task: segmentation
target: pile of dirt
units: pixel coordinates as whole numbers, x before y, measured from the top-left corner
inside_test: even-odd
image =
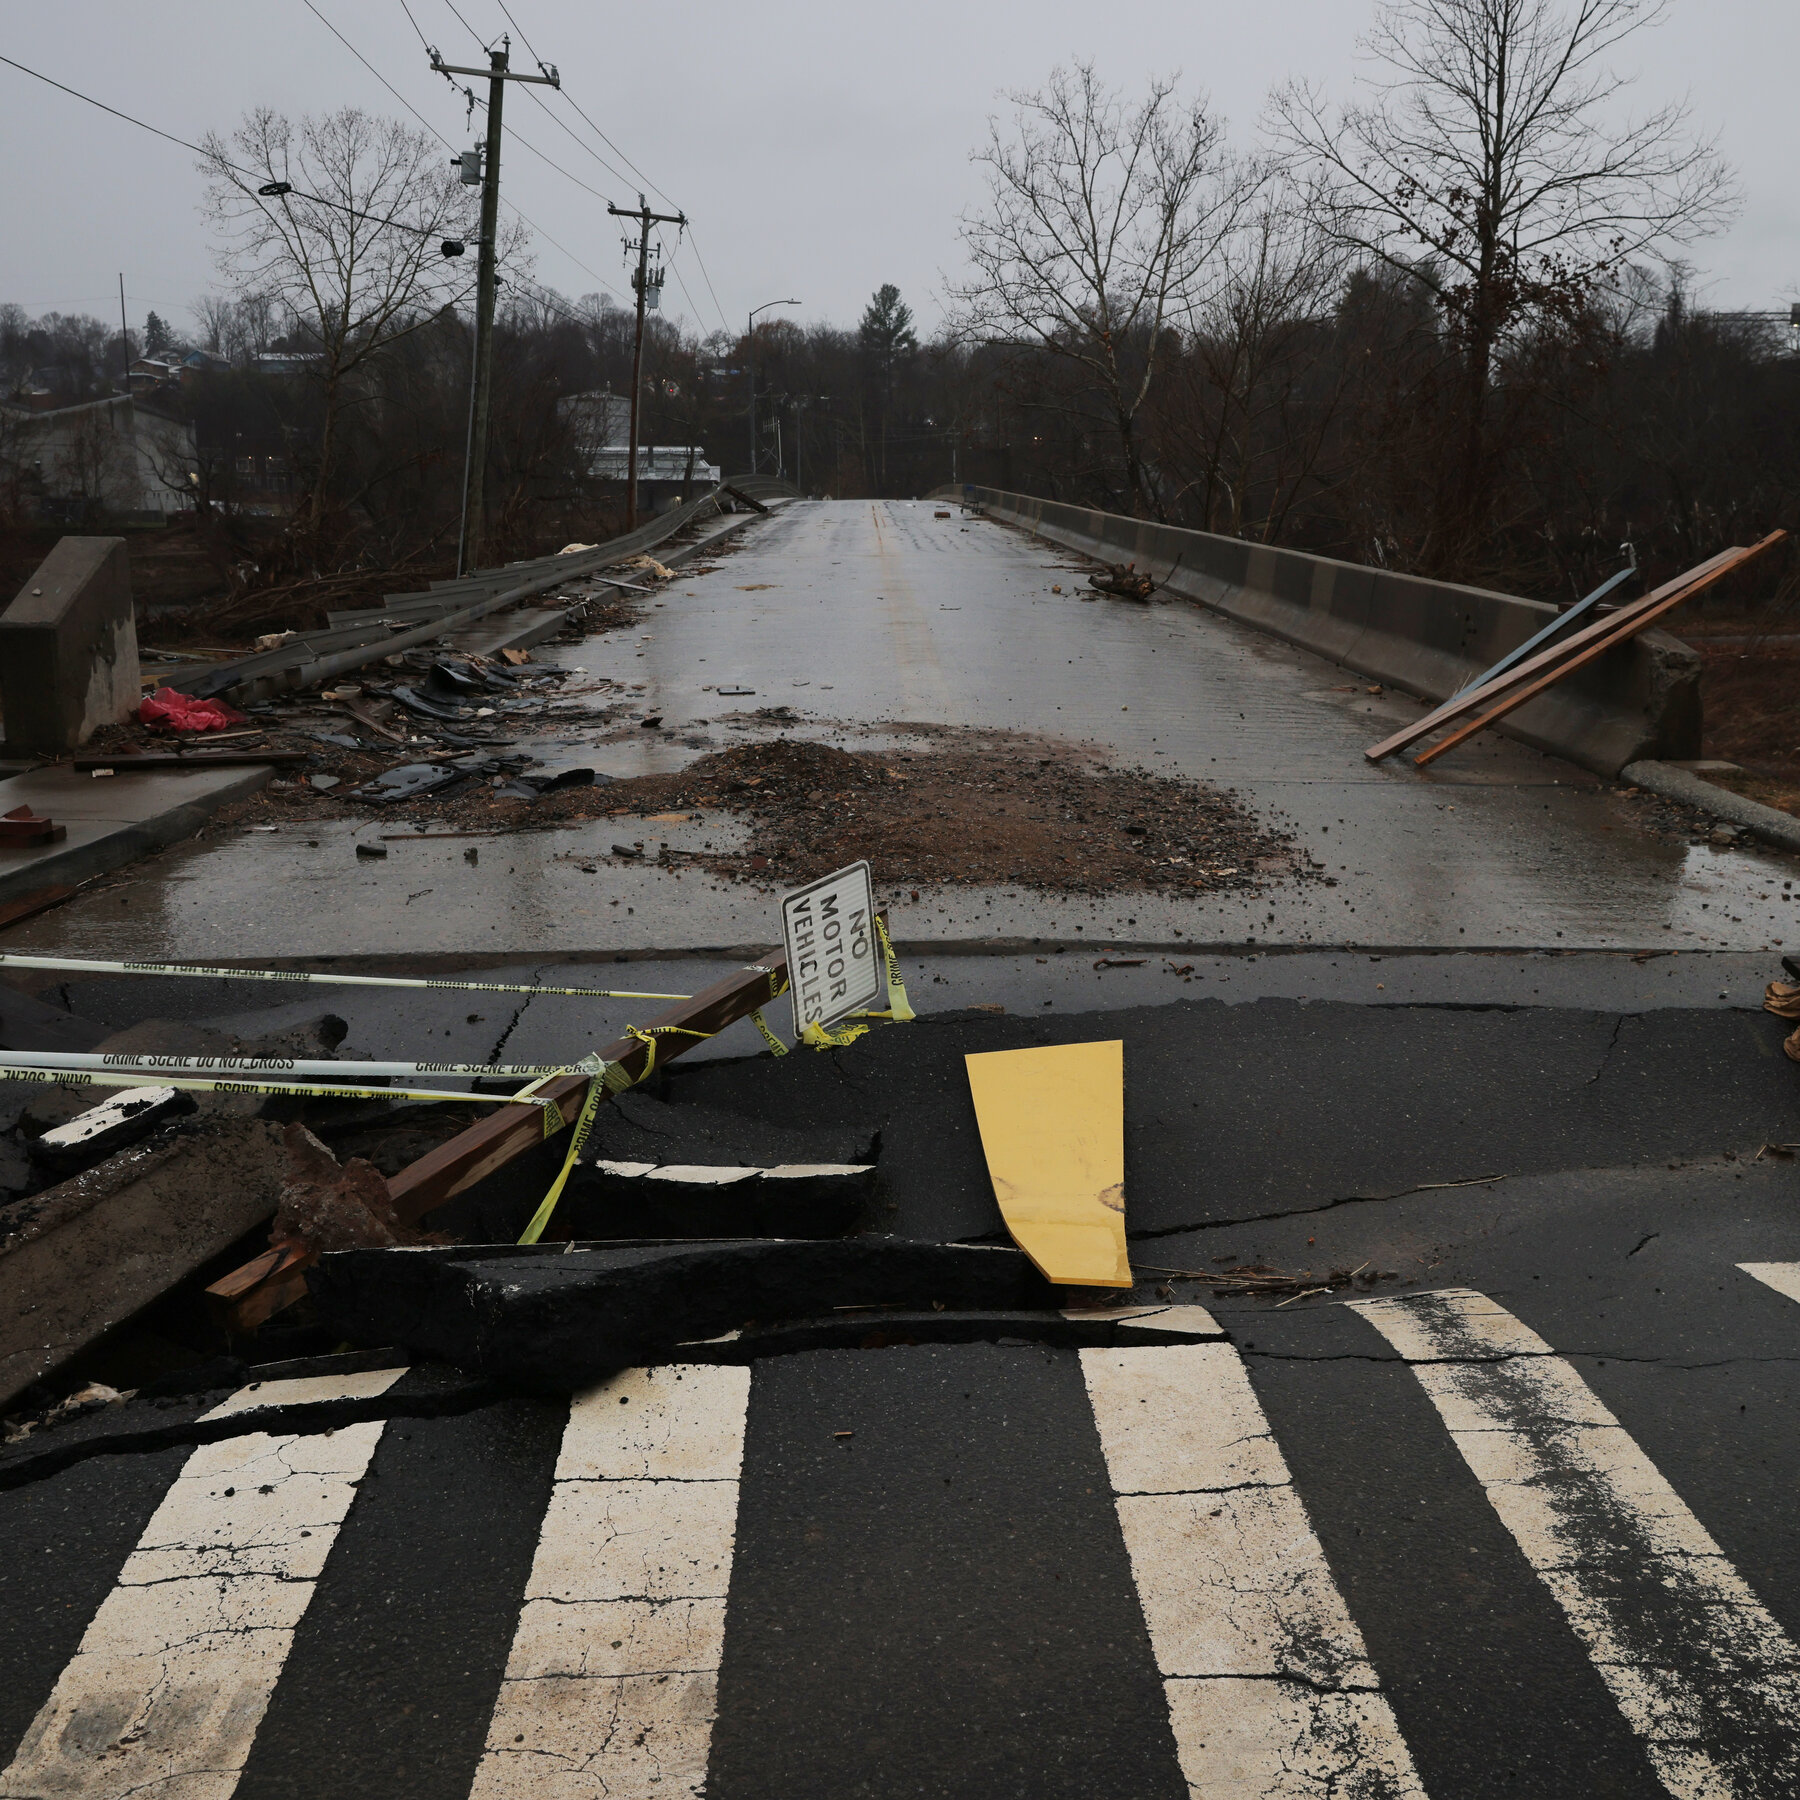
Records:
[[[474,834],[548,828],[598,818],[699,821],[710,813],[749,819],[749,842],[737,850],[662,851],[662,860],[764,885],[792,885],[867,856],[893,885],[1016,885],[1070,893],[1253,891],[1272,879],[1323,875],[1289,833],[1257,822],[1230,792],[1148,770],[1103,768],[1074,746],[1019,734],[902,727],[926,746],[912,750],[852,751],[787,735],[701,756],[678,773],[555,787],[529,798],[513,783],[473,775],[453,788],[409,800],[403,810],[377,809],[343,794],[314,792],[303,780],[281,783],[220,813],[221,824],[372,816]],[[635,843],[616,846],[622,858],[640,854]],[[338,751],[333,767],[358,760]]]
[[[753,830],[744,848],[722,852],[668,852],[667,861],[704,867],[729,878],[780,886],[804,882],[864,856],[878,864],[884,884],[1014,885],[1072,893],[1242,891],[1317,871],[1289,834],[1259,824],[1230,792],[1144,770],[1099,768],[1076,750],[1042,740],[974,732],[941,735],[931,749],[857,753],[810,741],[782,738],[701,757],[680,773],[546,795],[536,813],[561,817],[659,813],[688,808],[748,816]]]

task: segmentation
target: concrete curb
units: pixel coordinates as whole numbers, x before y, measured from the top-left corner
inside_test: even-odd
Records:
[[[178,802],[169,805],[165,783],[148,774],[115,778],[107,798],[114,799],[125,781],[146,782],[144,798],[157,808],[137,818],[114,821],[98,835],[64,843],[12,866],[0,864],[0,902],[16,899],[52,885],[74,885],[193,835],[224,805],[263,788],[275,771],[269,764],[175,773],[188,791]],[[11,804],[27,801],[71,826],[71,838],[82,821],[39,792],[39,778],[54,773],[42,769],[0,785],[0,802]]]
[[[1800,817],[1763,805],[1710,782],[1691,771],[1661,761],[1647,760],[1630,763],[1620,771],[1619,780],[1676,802],[1702,809],[1718,818],[1745,829],[1764,842],[1786,850],[1800,852]]]

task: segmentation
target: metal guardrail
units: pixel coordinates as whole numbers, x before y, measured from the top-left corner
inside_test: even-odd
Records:
[[[572,582],[585,580],[621,562],[654,549],[695,521],[725,508],[732,498],[760,509],[765,501],[799,497],[790,484],[763,476],[735,478],[633,531],[582,552],[534,559],[390,597],[396,611],[377,606],[359,618],[336,618],[326,628],[299,633],[280,647],[206,669],[185,682],[185,691],[197,698],[228,696],[249,699],[334,678],[393,652],[417,646],[470,625],[482,617]],[[418,619],[411,629],[395,632],[387,619]]]

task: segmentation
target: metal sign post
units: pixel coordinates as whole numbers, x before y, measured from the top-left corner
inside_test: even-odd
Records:
[[[810,1025],[826,1028],[849,1014],[885,1004],[886,989],[885,968],[875,930],[872,874],[868,861],[861,861],[782,896],[781,909],[796,1036],[802,1036]]]

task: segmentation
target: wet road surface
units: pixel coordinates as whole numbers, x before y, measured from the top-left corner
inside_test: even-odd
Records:
[[[1069,555],[991,520],[938,519],[930,503],[797,502],[750,529],[710,573],[680,577],[637,625],[542,655],[642,687],[643,708],[664,714],[672,734],[615,733],[597,745],[565,733],[555,753],[619,776],[678,766],[711,747],[768,735],[747,713],[779,704],[804,715],[790,730],[847,744],[889,741],[884,727],[909,720],[1055,734],[1116,761],[1179,772],[1233,787],[1260,816],[1289,824],[1338,885],[1279,885],[1262,899],[1058,898],[1008,888],[927,890],[893,905],[895,936],[924,947],[1021,941],[1183,945],[1760,949],[1800,942],[1792,863],[1773,852],[1674,842],[1643,832],[1623,794],[1578,769],[1490,734],[1423,773],[1401,760],[1370,768],[1362,748],[1419,710],[1414,701],[1187,603],[1082,602]],[[17,947],[188,958],[430,953],[627,952],[756,946],[772,938],[773,896],[752,888],[605,859],[622,830],[682,847],[737,842],[743,827],[725,817],[663,828],[605,820],[484,841],[474,864],[461,840],[391,844],[385,863],[357,862],[354,841],[405,826],[388,817],[211,835],[133,870],[135,880],[27,923],[8,937]]]

